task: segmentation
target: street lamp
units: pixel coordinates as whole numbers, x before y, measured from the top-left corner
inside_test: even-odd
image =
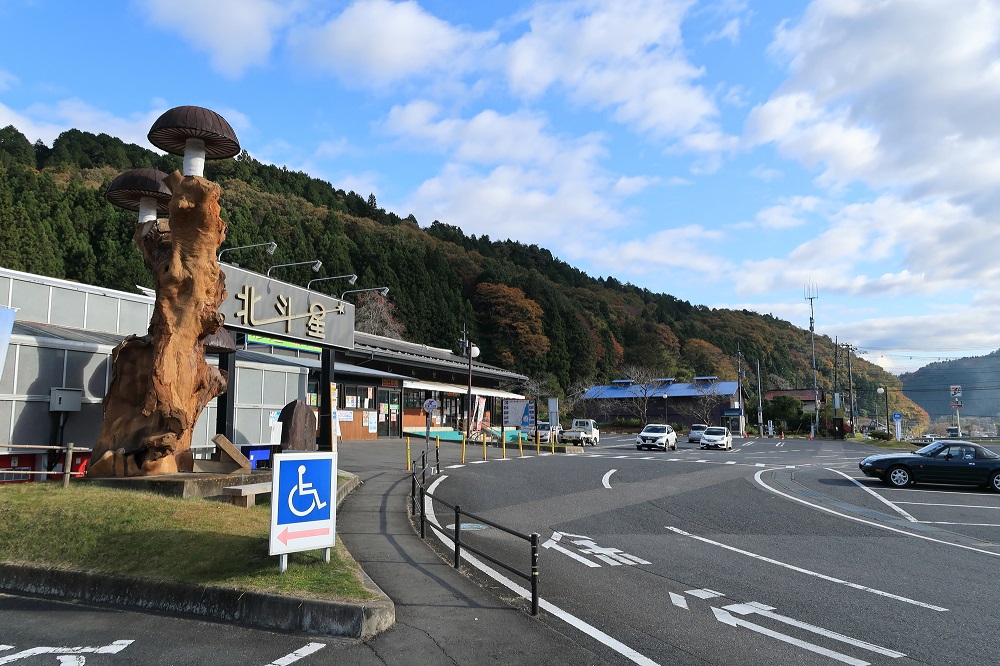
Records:
[[[220,261],[223,254],[230,251],[267,246],[265,251],[268,255],[272,255],[276,252],[277,244],[274,242],[268,242],[266,243],[261,243],[244,246],[234,247],[222,249],[217,256],[217,260]]]
[[[471,435],[471,423],[473,411],[472,406],[472,359],[480,356],[480,349],[468,339],[463,339],[466,349],[466,354],[468,361],[468,376],[466,424],[466,434],[467,440]]]
[[[890,418],[888,400],[888,388],[878,387],[876,392],[881,395],[884,394],[885,398],[886,422],[886,428],[887,436],[889,433],[889,422]]]
[[[378,287],[374,288],[370,288],[351,290],[346,291],[342,293],[340,300],[344,300],[344,298],[347,294],[372,291],[376,291],[380,292],[383,297],[387,295],[389,291],[389,287]]]
[[[346,275],[327,277],[310,280],[307,284],[306,288],[310,290],[312,283],[327,280],[339,279],[348,278],[348,284],[353,285],[355,284],[358,276],[354,274],[349,274],[351,275]]]
[[[322,260],[311,260],[309,261],[297,262],[285,264],[277,265],[270,267],[266,273],[266,276],[269,277],[272,270],[276,268],[301,265],[312,264],[311,268],[314,272],[318,272],[322,265]]]

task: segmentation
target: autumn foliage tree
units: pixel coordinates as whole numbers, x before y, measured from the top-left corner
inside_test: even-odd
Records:
[[[517,367],[524,372],[539,362],[550,349],[549,339],[543,333],[543,310],[539,304],[526,296],[521,289],[500,284],[483,282],[476,287],[475,298],[476,312],[482,346],[498,364],[508,367]]]

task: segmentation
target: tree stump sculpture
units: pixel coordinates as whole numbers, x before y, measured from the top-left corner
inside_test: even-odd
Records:
[[[172,194],[169,220],[153,220],[138,224],[133,237],[156,280],[156,300],[147,336],[129,336],[112,353],[112,382],[105,400],[105,418],[98,442],[94,448],[88,476],[148,476],[192,470],[191,442],[193,427],[206,404],[226,391],[228,377],[205,361],[205,339],[220,329],[224,320],[218,308],[225,299],[225,277],[217,265],[216,254],[225,237],[226,223],[220,218],[219,185],[200,177],[184,177],[177,171],[165,180]]]

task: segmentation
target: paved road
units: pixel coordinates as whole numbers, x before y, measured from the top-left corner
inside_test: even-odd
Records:
[[[457,445],[442,444],[441,478],[432,492],[487,518],[542,537],[542,616],[532,619],[520,594],[470,566],[462,575],[415,536],[404,514],[408,484],[401,442],[344,443],[340,464],[366,481],[346,502],[338,519],[338,533],[372,578],[396,601],[397,626],[367,642],[280,634],[200,621],[0,595],[0,664],[231,664],[268,666],[282,664],[796,664],[983,664],[995,659],[998,622],[990,593],[997,561],[1000,496],[957,488],[927,487],[898,491],[859,476],[856,461],[872,450],[860,443],[794,440],[738,440],[733,452],[704,451],[682,441],[677,452],[636,452],[631,436],[608,436],[581,455],[536,456],[534,449],[510,447],[503,461],[499,449],[468,449],[464,465]],[[525,566],[525,547],[495,529],[487,529],[463,535]],[[455,521],[438,508],[438,519],[445,526]],[[15,660],[24,650],[50,650]]]
[[[705,451],[681,441],[678,452],[636,452],[632,438],[611,436],[583,455],[516,459],[445,467],[433,494],[491,520],[543,536],[542,597],[573,626],[621,654],[623,663],[922,663],[981,664],[994,651],[999,627],[987,587],[997,564],[1000,496],[957,488],[927,486],[899,492],[860,476],[856,462],[873,449],[860,443],[798,440],[738,440],[733,452]],[[463,540],[504,551],[509,559],[524,558],[503,534],[487,530],[464,534]]]

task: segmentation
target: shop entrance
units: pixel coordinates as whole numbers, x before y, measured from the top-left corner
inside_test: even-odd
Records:
[[[378,388],[378,437],[401,437],[402,433],[401,412],[401,390],[395,389]]]

